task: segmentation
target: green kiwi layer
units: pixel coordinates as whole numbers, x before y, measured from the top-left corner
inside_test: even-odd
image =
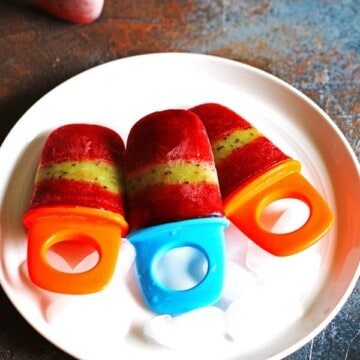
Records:
[[[218,182],[217,173],[214,165],[208,163],[176,162],[171,162],[173,163],[158,164],[148,167],[142,171],[138,172],[135,174],[127,177],[127,181],[126,185],[128,191],[133,192],[139,191],[151,186],[158,185],[181,184],[193,184],[204,183],[217,184]]]
[[[46,166],[41,167],[37,170],[35,182],[46,180],[66,179],[70,180],[85,181],[95,183],[111,192],[117,193],[121,192],[122,186],[122,178],[121,173],[117,167],[108,163],[97,161],[87,161],[65,161]]]
[[[245,129],[240,129],[226,135],[222,138],[212,143],[212,149],[216,163],[218,163],[222,160],[226,158],[229,154],[263,135],[255,128],[247,128]]]

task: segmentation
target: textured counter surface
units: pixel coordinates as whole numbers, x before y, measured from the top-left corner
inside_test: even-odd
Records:
[[[260,68],[283,79],[307,95],[327,112],[344,134],[359,159],[360,153],[360,6],[359,0],[325,1],[301,0],[293,1],[183,0],[155,1],[105,0],[104,10],[99,20],[89,25],[75,25],[66,23],[44,14],[28,0],[9,0],[0,2],[0,117],[1,121],[0,140],[1,143],[17,120],[32,104],[58,84],[78,73],[101,63],[131,55],[155,52],[172,51],[194,52],[221,56],[237,60]],[[314,359],[353,360],[360,359],[360,287],[358,282],[348,301],[333,321],[314,339],[287,359]],[[69,358],[35,332],[17,312],[0,288],[0,359],[64,359]]]

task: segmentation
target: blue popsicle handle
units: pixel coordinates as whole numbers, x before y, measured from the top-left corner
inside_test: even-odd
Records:
[[[153,312],[165,314],[180,314],[201,307],[213,304],[221,295],[224,280],[225,258],[224,231],[229,224],[228,219],[221,217],[208,217],[181,221],[157,225],[136,231],[128,235],[128,239],[134,246],[136,250],[136,256],[135,261],[139,283],[146,304]],[[184,290],[173,290],[162,285],[158,280],[154,270],[157,262],[164,254],[173,249],[182,247],[192,247],[200,251],[205,255],[208,265],[207,272],[201,281],[192,288]]]

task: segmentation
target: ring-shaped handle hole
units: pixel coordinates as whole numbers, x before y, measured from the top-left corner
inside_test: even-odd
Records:
[[[208,261],[206,255],[199,248],[191,246],[184,246],[180,247],[176,247],[169,250],[160,255],[158,259],[154,264],[153,270],[153,274],[158,282],[160,284],[167,289],[179,291],[191,289],[200,283],[205,277],[208,271]]]
[[[297,230],[304,226],[310,215],[310,210],[308,204],[296,198],[284,198],[273,201],[265,207],[260,216],[260,222],[266,229],[272,233],[279,234],[286,234]]]
[[[100,257],[99,250],[95,247],[93,238],[83,234],[67,234],[57,239],[49,248],[46,252],[45,255],[46,260],[50,266],[61,272],[74,274],[87,272],[95,267],[99,263]]]

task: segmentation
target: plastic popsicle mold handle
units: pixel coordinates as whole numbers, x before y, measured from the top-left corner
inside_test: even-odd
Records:
[[[214,303],[220,297],[223,286],[225,264],[224,243],[224,229],[229,225],[229,221],[223,217],[209,217],[175,222],[158,225],[142,229],[129,234],[128,239],[135,246],[136,252],[135,260],[140,287],[146,304],[153,312],[168,314],[179,314]],[[203,279],[193,287],[185,290],[176,290],[165,287],[157,278],[154,270],[157,263],[165,253],[173,249],[187,246],[195,248],[204,254],[208,263],[208,270]]]
[[[96,292],[102,290],[110,281],[116,265],[121,239],[128,230],[128,224],[121,215],[103,210],[84,207],[60,206],[58,207],[41,207],[30,210],[23,216],[24,223],[28,230],[27,264],[30,278],[34,284],[44,289],[55,292],[69,294],[84,294]],[[46,257],[48,250],[54,245],[69,241],[89,245],[99,253],[99,259],[96,265],[85,272],[69,273],[58,270],[49,263]]]
[[[324,236],[331,226],[333,222],[333,215],[328,205],[318,192],[300,173],[300,169],[301,165],[298,161],[290,159],[282,162],[240,187],[228,196],[224,201],[224,210],[227,217],[254,242],[265,250],[272,254],[279,256],[286,256],[295,254],[309,247],[314,244]],[[299,228],[294,231],[287,233],[273,233],[265,228],[261,223],[260,217],[264,209],[273,202],[284,198],[293,198],[304,202],[309,208],[309,216],[306,222]]]

